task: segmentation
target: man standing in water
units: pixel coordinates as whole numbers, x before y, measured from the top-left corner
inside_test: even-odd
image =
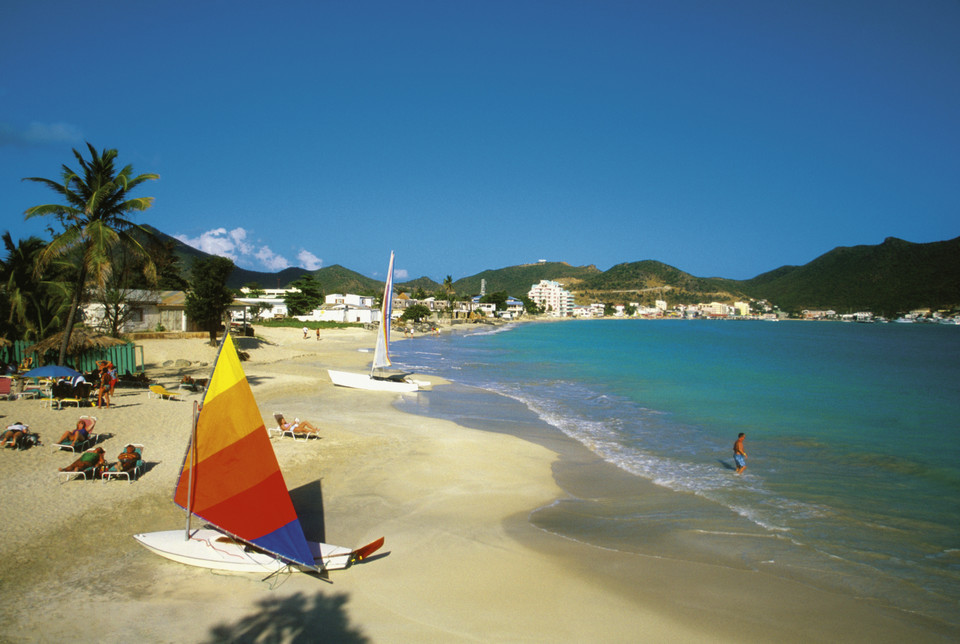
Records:
[[[747,455],[743,448],[743,445],[745,437],[745,433],[740,432],[734,446],[733,445],[734,458],[736,465],[736,474],[740,474],[746,469],[746,461]]]

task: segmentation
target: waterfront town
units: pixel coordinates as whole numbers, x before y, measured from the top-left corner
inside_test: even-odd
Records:
[[[483,293],[464,300],[447,300],[431,296],[418,298],[407,292],[393,294],[393,320],[399,321],[407,310],[415,306],[423,307],[424,322],[512,320],[534,316],[583,319],[618,318],[732,319],[776,321],[789,317],[769,302],[761,300],[668,305],[665,299],[657,299],[652,307],[636,302],[610,304],[599,302],[576,304],[574,294],[561,283],[549,280],[541,280],[530,288],[524,299],[508,296],[498,301],[489,301]],[[380,309],[376,296],[348,293],[327,294],[322,305],[305,314],[291,316],[285,298],[289,293],[299,291],[294,287],[252,291],[244,286],[228,309],[232,323],[239,325],[267,320],[294,318],[303,322],[323,322],[373,324],[377,322]],[[184,291],[143,291],[128,292],[122,333],[152,331],[197,331],[196,326],[187,318]],[[842,314],[832,310],[802,310],[802,320],[865,322],[887,322],[891,321],[866,310]],[[928,309],[918,309],[891,320],[900,323],[924,322],[960,325],[960,317]],[[103,304],[91,303],[84,308],[84,320],[95,326],[105,318]]]

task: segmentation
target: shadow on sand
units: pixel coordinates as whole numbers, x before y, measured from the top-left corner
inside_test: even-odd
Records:
[[[297,593],[286,598],[266,598],[258,602],[258,611],[232,624],[214,625],[206,642],[277,642],[304,643],[325,642],[349,644],[369,641],[358,628],[351,626],[344,607],[348,600],[346,594],[336,594],[329,597],[319,593],[312,596]]]
[[[309,541],[326,542],[325,531],[324,508],[321,480],[317,480],[290,490],[290,494],[293,504],[296,509],[304,534]]]

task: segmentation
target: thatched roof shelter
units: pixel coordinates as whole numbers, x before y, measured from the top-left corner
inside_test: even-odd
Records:
[[[67,349],[67,355],[79,355],[93,349],[100,349],[127,344],[124,340],[101,334],[84,327],[75,327],[72,331]],[[27,352],[37,352],[42,355],[51,350],[59,351],[63,340],[63,332],[61,331],[28,348]]]

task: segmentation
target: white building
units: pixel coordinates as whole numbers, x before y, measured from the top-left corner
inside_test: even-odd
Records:
[[[369,324],[379,318],[379,309],[375,307],[376,301],[373,296],[365,296],[353,294],[337,294],[326,295],[324,305],[305,316],[296,316],[301,320],[342,322],[347,323],[360,323]]]
[[[572,314],[574,303],[574,297],[572,293],[564,289],[562,284],[554,281],[542,280],[538,284],[533,286],[528,293],[529,299],[553,316],[564,317]]]
[[[243,297],[236,300],[246,305],[246,316],[248,320],[253,321],[267,319],[273,319],[287,317],[287,306],[284,300],[274,297],[252,298]],[[234,321],[240,321],[244,316],[244,312],[240,311],[233,314]],[[256,316],[253,315],[252,308],[260,309]]]
[[[376,299],[372,296],[367,296],[351,294],[330,294],[325,297],[325,303],[328,305],[343,305],[361,307],[374,308],[376,304]]]

